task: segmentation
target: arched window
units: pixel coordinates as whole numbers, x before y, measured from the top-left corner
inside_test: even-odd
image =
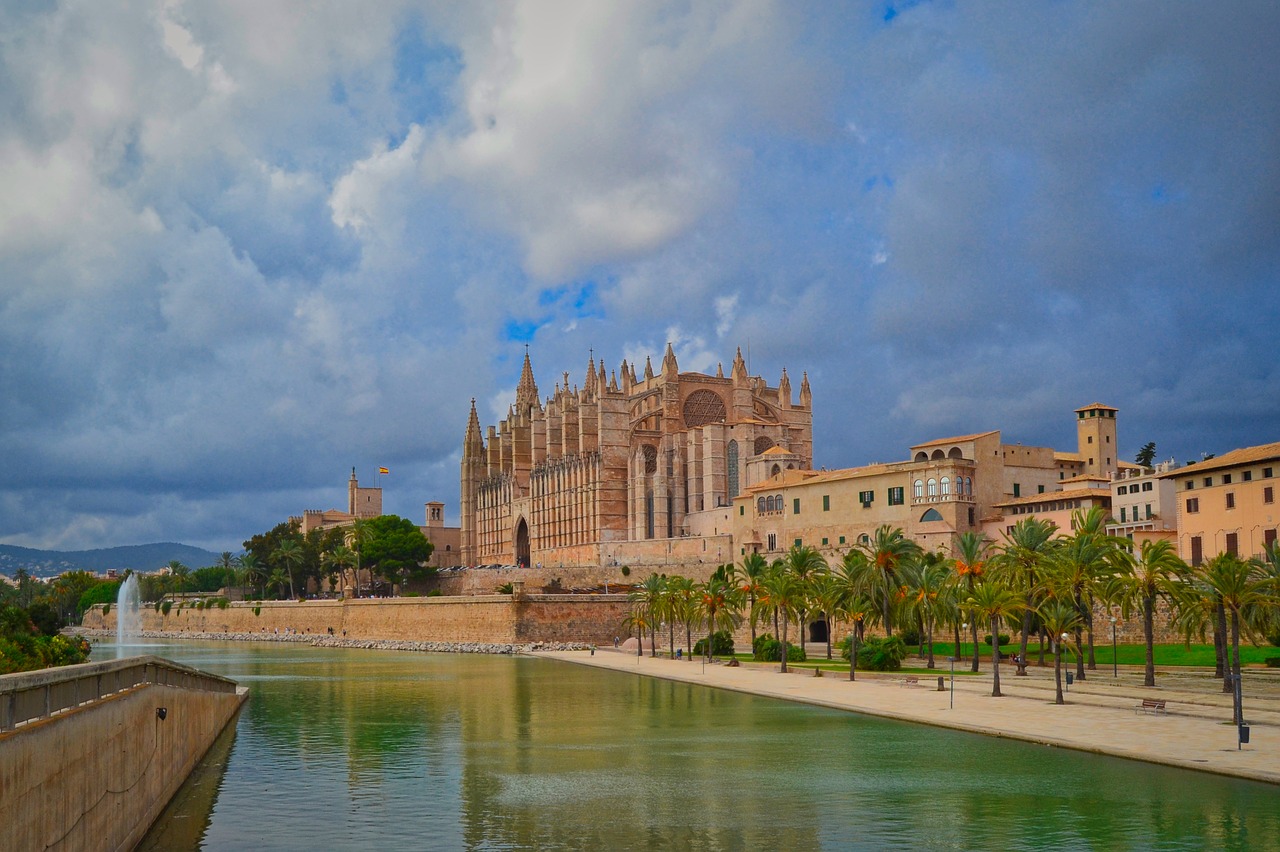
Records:
[[[930,459],[935,460],[941,460],[945,457],[944,453],[941,449],[937,449],[932,452]]]
[[[913,491],[914,497],[918,498],[923,497],[923,481],[918,479],[914,481],[914,487]]]
[[[766,510],[766,501],[764,497],[759,497],[757,503],[757,509],[758,513],[764,513]]]
[[[938,495],[937,486],[937,481],[932,477],[927,480],[927,492],[929,497],[934,497]]]
[[[963,454],[961,450],[957,447],[952,447],[948,453],[948,458],[953,459],[959,459],[963,458]]]
[[[777,476],[781,471],[781,466],[775,463],[772,467],[771,476]]]
[[[951,482],[949,477],[943,476],[940,481],[940,490],[942,496],[949,496],[951,492]]]
[[[920,518],[921,522],[942,521],[943,517],[937,510],[930,508]]]
[[[727,465],[728,487],[728,495],[731,499],[739,495],[739,448],[736,440],[729,440],[727,447]]]
[[[923,462],[928,460],[928,456],[926,452],[920,451],[915,454],[914,459],[915,462]]]
[[[970,496],[974,495],[973,494],[972,485],[972,479],[969,477],[965,477],[965,493]]]

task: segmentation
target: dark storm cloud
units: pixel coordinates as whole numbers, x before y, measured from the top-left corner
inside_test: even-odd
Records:
[[[472,395],[487,423],[504,415],[528,340],[542,391],[582,382],[589,349],[611,369],[674,343],[683,368],[712,371],[741,345],[770,382],[808,370],[816,398],[816,463],[833,466],[902,458],[910,441],[999,427],[1010,440],[1072,447],[1071,409],[1097,399],[1121,408],[1121,451],[1130,456],[1148,439],[1179,458],[1277,439],[1280,368],[1272,340],[1280,305],[1280,80],[1274,57],[1280,14],[1272,4],[872,4],[860,7],[720,4],[487,4],[469,6],[133,3],[121,9],[68,1],[0,11],[0,394],[0,541],[76,548],[175,538],[221,551],[301,509],[342,506],[351,465],[366,479],[386,464],[387,509],[417,519],[425,500],[441,498],[456,512],[458,447]]]

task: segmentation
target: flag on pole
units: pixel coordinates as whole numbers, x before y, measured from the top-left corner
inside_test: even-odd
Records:
[[[379,470],[379,474],[389,474],[389,469],[385,467],[380,467]]]

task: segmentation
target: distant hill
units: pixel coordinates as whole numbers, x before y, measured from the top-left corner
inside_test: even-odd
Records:
[[[131,568],[137,571],[147,572],[154,571],[176,559],[192,569],[214,565],[220,554],[187,545],[170,542],[79,551],[59,551],[43,550],[0,544],[0,573],[12,576],[20,567],[36,577],[53,577],[67,571],[78,570],[101,572],[113,569],[120,571]]]

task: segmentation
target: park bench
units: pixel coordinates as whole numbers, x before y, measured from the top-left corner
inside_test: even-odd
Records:
[[[900,684],[903,687],[915,687],[919,685],[919,677],[914,675],[911,675],[904,677]]]
[[[1143,699],[1142,704],[1135,707],[1135,712],[1140,712],[1152,714],[1166,714],[1166,701],[1154,699]]]

